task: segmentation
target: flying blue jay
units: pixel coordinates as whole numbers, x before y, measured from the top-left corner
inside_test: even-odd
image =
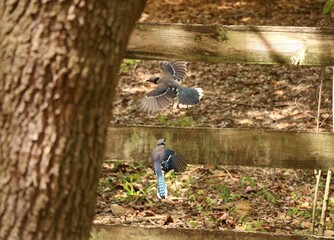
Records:
[[[162,170],[167,172],[173,169],[177,172],[181,172],[185,171],[187,165],[185,157],[177,154],[173,151],[169,149],[165,148],[165,138],[158,140],[155,148],[151,154],[153,168],[157,177],[157,196],[163,199],[167,198],[168,193],[166,185],[164,180],[164,176]]]
[[[186,67],[186,63],[182,61],[175,61],[171,62],[160,62],[160,68],[162,69],[162,73],[161,77],[152,76],[148,81],[158,85],[154,90],[150,92],[144,97],[139,101],[140,107],[142,111],[152,112],[153,113],[164,109],[176,103],[180,107],[187,107],[193,105],[198,104],[203,94],[203,90],[200,88],[191,88],[183,86],[179,83],[184,81],[186,77],[187,68]]]

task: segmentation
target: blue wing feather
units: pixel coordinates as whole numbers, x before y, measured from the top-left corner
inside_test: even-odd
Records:
[[[152,151],[151,155],[152,165],[154,170],[157,177],[157,196],[162,199],[167,198],[168,193],[166,185],[164,178],[163,171],[167,172],[173,169],[177,172],[181,172],[186,170],[187,162],[185,158],[181,155],[176,154],[175,152],[169,149],[166,149],[164,143],[165,139],[158,140],[156,148]]]
[[[165,156],[161,164],[162,168],[163,171],[167,172],[173,169],[177,172],[182,172],[186,170],[187,165],[187,161],[185,157],[181,155],[177,154],[173,151],[169,149],[165,149]]]

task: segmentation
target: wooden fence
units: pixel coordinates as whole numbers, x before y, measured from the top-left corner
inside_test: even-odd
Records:
[[[231,165],[239,165],[259,167],[295,168],[300,169],[327,169],[334,166],[334,135],[330,133],[304,133],[271,131],[244,129],[224,129],[202,128],[193,129],[185,128],[153,127],[119,126],[111,126],[108,131],[107,144],[107,148],[105,158],[111,160],[144,161],[150,162],[150,154],[155,146],[157,139],[165,137],[167,146],[187,157],[192,164]]]
[[[104,239],[113,240],[150,240],[154,239],[163,240],[215,240],[219,239],[230,240],[328,240],[334,238],[314,236],[302,236],[283,234],[262,233],[248,232],[242,232],[226,230],[199,230],[189,229],[169,228],[153,227],[149,228],[136,226],[134,227],[119,225],[95,225],[92,234],[93,235],[92,240],[100,240]]]
[[[137,24],[129,43],[126,57],[150,60],[173,60],[200,61],[216,63],[278,64],[330,66],[334,65],[334,28],[249,26],[195,25],[169,24]],[[166,137],[168,146],[190,158],[192,163],[222,165],[243,165],[248,166],[311,169],[326,169],[334,167],[334,135],[329,133],[325,134],[268,131],[260,130],[220,129],[202,129],[120,126],[110,126],[108,134],[108,140],[106,156],[107,160],[149,161],[150,153],[158,138]],[[279,240],[283,239],[300,240],[333,239],[324,237],[260,233],[249,233],[230,231],[178,229],[148,228],[138,227],[133,228],[119,225],[96,225],[94,234],[100,239],[130,240],[135,239],[220,239]]]
[[[198,25],[194,24],[190,25],[178,24],[137,24],[129,42],[126,57],[131,58],[159,60],[157,59],[170,60],[176,60],[197,61],[221,63],[273,64],[304,65],[334,66],[334,28],[302,27],[257,26],[235,26],[213,25]]]

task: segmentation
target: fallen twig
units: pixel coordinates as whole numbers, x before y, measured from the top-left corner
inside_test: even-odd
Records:
[[[231,179],[232,181],[236,181],[235,177],[234,179],[233,177],[230,173],[226,168],[222,167],[223,170],[227,172],[227,173]]]
[[[327,176],[325,190],[322,209],[320,221],[320,230],[319,228],[320,234],[324,235],[325,231],[325,222],[328,205],[328,200],[330,184],[331,180],[332,171],[330,168],[327,173]],[[332,108],[334,111],[334,66],[333,68],[332,87],[332,98],[333,96],[332,103]],[[324,67],[323,69],[322,76],[322,81],[323,79],[324,71]],[[334,116],[333,118],[333,123],[334,121]],[[334,133],[334,128],[332,130]]]
[[[315,216],[317,203],[317,199],[319,186],[321,174],[321,170],[317,171],[318,170],[315,170],[316,178],[316,182],[314,196],[312,210],[312,217],[311,232],[312,236],[314,234],[315,224]]]
[[[303,111],[297,102],[297,98],[295,98],[295,104],[299,110],[303,113],[304,113],[304,109]],[[312,118],[316,118],[316,116],[314,116],[308,113],[305,113],[306,115]]]
[[[324,77],[325,67],[322,67],[321,72],[321,76],[319,89],[318,106],[317,112],[316,121],[317,126],[316,131],[319,132],[320,120],[321,101],[322,97],[322,91],[323,81]]]
[[[317,202],[317,197],[318,193],[319,185],[321,174],[321,170],[319,170],[318,173],[316,180],[316,184],[315,189],[313,204],[312,212],[312,216],[311,233],[314,234],[315,219],[315,215]],[[316,123],[316,131],[319,132],[320,118],[321,101],[322,89],[323,81],[324,77],[325,67],[322,67],[321,72],[320,84],[319,89],[318,106],[317,110]],[[321,220],[320,223],[320,228],[322,228],[321,224]]]
[[[320,227],[319,231],[321,235],[324,235],[325,229],[325,222],[327,209],[329,196],[329,191],[331,179],[331,175],[332,173],[330,168],[327,173],[327,177],[326,182],[325,191],[323,199],[322,211],[321,214],[320,223]]]

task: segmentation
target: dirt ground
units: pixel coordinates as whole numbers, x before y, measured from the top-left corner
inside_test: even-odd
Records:
[[[185,118],[189,121],[191,126],[207,126],[228,128],[232,127],[243,128],[266,128],[283,130],[306,131],[314,131],[316,127],[315,117],[317,113],[318,97],[318,89],[320,81],[321,67],[304,67],[273,65],[217,64],[197,62],[189,62],[187,78],[184,85],[204,88],[204,97],[201,105],[186,110],[172,109],[167,109],[160,114],[165,120],[174,120],[178,118]],[[319,26],[325,19],[321,12],[322,4],[317,1],[277,1],[252,1],[184,1],[178,5],[168,3],[178,1],[149,1],[142,18],[145,22],[166,22],[239,25],[274,25],[297,26]],[[154,86],[145,82],[150,76],[160,72],[157,61],[142,61],[134,65],[130,65],[127,72],[123,72],[120,80],[114,107],[112,124],[164,125],[165,121],[157,121],[158,114],[150,115],[139,111],[137,101]],[[326,67],[323,89],[321,112],[321,126],[320,131],[332,131],[331,110],[331,69]]]
[[[311,209],[315,179],[313,171],[306,171],[279,169],[264,169],[235,167],[191,166],[183,175],[169,174],[166,177],[171,195],[167,200],[160,201],[156,196],[155,177],[149,163],[129,163],[122,161],[105,163],[102,171],[95,223],[117,223],[190,228],[211,228],[308,234],[311,224]],[[191,127],[244,128],[256,128],[292,131],[316,131],[316,119],[321,71],[321,67],[309,67],[274,65],[217,64],[198,62],[189,62],[185,86],[204,88],[204,97],[200,104],[188,109],[168,109],[156,114],[149,114],[138,111],[138,100],[154,87],[146,81],[150,76],[161,72],[156,61],[131,61],[124,63],[115,99],[111,124],[182,126]],[[200,1],[164,0],[166,1],[150,0],[141,18],[142,22],[242,25],[316,26],[326,26],[329,17],[322,15],[323,2],[311,0],[297,0],[293,1],[279,0],[268,1],[260,0],[212,0]],[[331,104],[332,68],[325,68],[320,115],[320,132],[331,132],[333,127]],[[330,198],[330,214],[326,221],[328,230],[334,229],[334,196]],[[324,187],[322,183],[319,195]]]

